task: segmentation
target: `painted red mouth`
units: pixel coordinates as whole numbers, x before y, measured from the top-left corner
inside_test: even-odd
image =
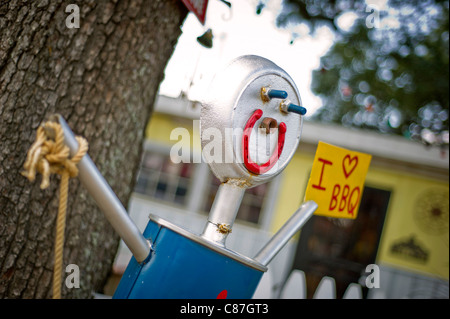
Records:
[[[287,129],[285,123],[281,122],[278,126],[278,137],[277,148],[266,163],[260,165],[254,162],[250,159],[249,152],[249,146],[250,135],[254,126],[256,121],[260,119],[263,113],[262,109],[257,109],[250,117],[247,122],[244,131],[242,143],[243,147],[243,152],[244,164],[247,169],[251,172],[258,175],[263,174],[270,170],[275,164],[278,160],[281,155],[284,145],[285,138],[285,134]]]

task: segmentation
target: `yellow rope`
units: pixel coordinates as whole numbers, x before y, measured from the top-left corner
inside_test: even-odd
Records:
[[[61,279],[63,258],[64,233],[66,216],[69,178],[78,176],[78,170],[76,165],[82,158],[86,154],[88,147],[87,141],[81,137],[76,137],[79,147],[75,155],[69,159],[69,149],[64,142],[64,133],[61,127],[58,123],[49,121],[40,126],[37,131],[36,140],[30,148],[28,152],[26,161],[24,165],[25,171],[21,173],[31,181],[35,181],[36,171],[42,174],[41,190],[47,188],[50,184],[50,174],[55,173],[61,175],[59,205],[56,226],[55,248],[53,282],[53,299],[61,299]]]

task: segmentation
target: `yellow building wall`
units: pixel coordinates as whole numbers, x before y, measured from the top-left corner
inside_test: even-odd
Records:
[[[199,121],[197,120],[184,119],[160,113],[154,113],[146,128],[145,135],[147,139],[160,144],[167,145],[176,145],[174,144],[182,145],[196,152],[201,152],[201,146],[199,130]],[[185,129],[186,134],[182,135],[178,135],[178,133],[182,133]]]
[[[448,204],[449,184],[416,176],[396,174],[392,172],[386,175],[386,179],[392,176],[392,183],[395,183],[391,196],[390,204],[386,218],[377,258],[381,262],[439,277],[448,280],[449,276],[449,244],[448,221]],[[400,255],[391,251],[394,244],[410,241],[415,245],[421,248],[429,255],[425,262],[405,255]],[[444,195],[439,198],[440,205],[446,205],[440,200],[447,201],[446,221],[440,216],[433,216],[429,210],[436,202],[431,202],[429,196],[424,196],[428,192]],[[436,226],[443,230],[436,231]],[[445,231],[445,222],[447,226]]]
[[[381,169],[371,165],[366,180],[366,185],[372,187],[390,191],[391,195],[380,242],[376,262],[387,264],[412,271],[424,273],[449,280],[449,244],[448,221],[448,202],[449,184],[444,182],[391,170]],[[297,153],[283,173],[271,230],[275,232],[283,225],[303,201],[305,190],[314,158],[314,154],[307,154]],[[417,208],[423,194],[431,190],[446,195],[447,206],[447,232],[437,233],[426,229],[419,222],[417,215],[423,214]],[[400,255],[391,252],[392,245],[401,241],[406,241],[414,236],[414,241],[428,252],[428,258],[426,262]]]
[[[174,144],[170,139],[170,135],[172,130],[177,127],[171,117],[167,115],[163,115],[158,113],[154,113],[151,118],[146,128],[145,135],[147,139],[164,144]]]
[[[273,217],[271,228],[271,232],[276,232],[289,218],[299,207],[303,202],[305,192],[314,157],[314,154],[296,153],[282,173],[282,178],[278,195],[276,207]]]

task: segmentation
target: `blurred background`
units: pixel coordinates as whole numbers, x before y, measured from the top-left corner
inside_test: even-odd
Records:
[[[189,14],[182,27],[183,33],[165,71],[165,79],[161,84],[153,115],[147,128],[141,167],[129,210],[131,215],[143,231],[150,212],[198,233],[202,230],[219,184],[205,163],[174,163],[170,161],[170,147],[178,141],[170,140],[170,132],[176,127],[185,127],[191,134],[192,157],[201,152],[197,124],[200,113],[200,102],[212,76],[233,59],[244,54],[260,55],[271,60],[289,73],[298,87],[304,106],[307,110],[299,149],[285,171],[269,183],[246,191],[228,247],[252,257],[301,204],[318,141],[372,154],[373,158],[367,177],[358,219],[344,221],[315,216],[272,262],[255,296],[265,298],[293,297],[299,294],[287,292],[292,275],[300,270],[304,279],[304,298],[312,298],[323,277],[332,278],[332,296],[342,298],[350,284],[357,284],[363,298],[448,298],[449,262],[448,206],[449,140],[448,120],[449,2],[445,1],[279,0],[257,0],[231,1],[209,0],[205,23],[201,24],[193,13]],[[121,243],[111,278],[106,291],[112,293],[130,258],[128,249]],[[369,289],[365,284],[366,268],[370,263],[380,266],[380,288]]]

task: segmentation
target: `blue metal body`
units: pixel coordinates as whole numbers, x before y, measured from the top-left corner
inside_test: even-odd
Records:
[[[247,299],[251,298],[264,272],[267,268],[253,260],[222,247],[216,245],[204,239],[168,222],[152,216],[144,232],[144,236],[152,242],[152,250],[148,258],[143,262],[139,264],[133,256],[113,297],[117,299],[185,299],[214,299],[226,289],[227,298],[234,298]]]

